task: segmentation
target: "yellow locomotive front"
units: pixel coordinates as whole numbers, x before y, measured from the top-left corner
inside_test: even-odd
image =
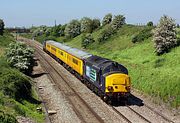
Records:
[[[131,85],[130,77],[126,74],[122,73],[113,73],[109,75],[106,75],[105,78],[105,91],[106,95],[107,95],[111,98],[117,99],[121,97],[128,97],[130,93]]]

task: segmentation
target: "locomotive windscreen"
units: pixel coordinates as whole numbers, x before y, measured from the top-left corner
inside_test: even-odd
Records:
[[[121,73],[128,74],[128,70],[123,66],[122,65],[117,63],[118,62],[112,62],[112,63],[105,67],[102,72],[103,74],[113,72],[120,72]]]

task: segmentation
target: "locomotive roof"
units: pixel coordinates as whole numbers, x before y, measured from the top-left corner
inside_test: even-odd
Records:
[[[98,67],[102,67],[101,66],[106,64],[113,61],[111,61],[111,60],[97,56],[94,56],[94,55],[86,59],[88,61],[94,65]]]
[[[121,66],[121,70],[125,73],[128,74],[128,72],[127,68],[123,66],[123,65],[111,60],[97,56],[94,56],[94,55],[90,57],[85,60],[87,61],[98,68],[101,68],[103,71],[107,66],[112,65],[117,65],[117,63],[120,68]]]
[[[57,47],[75,56],[81,59],[84,59],[89,57],[92,56],[92,55],[88,53],[83,51],[76,48],[73,48],[61,43],[53,41],[54,40],[49,40],[45,42],[48,42],[46,43],[52,44],[52,45]]]

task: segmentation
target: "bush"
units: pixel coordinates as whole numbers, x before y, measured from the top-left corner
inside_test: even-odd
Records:
[[[57,37],[61,36],[60,35],[61,25],[56,26],[52,27],[50,31],[51,31],[51,35]]]
[[[33,55],[34,52],[32,48],[28,47],[25,43],[19,42],[15,42],[8,45],[10,46],[8,47],[6,52],[5,55],[7,60],[10,64],[11,66],[16,68],[23,72],[25,72],[25,73],[32,70],[33,64],[34,64]]]
[[[111,24],[112,28],[115,30],[119,29],[121,27],[123,27],[121,26],[125,24],[125,17],[122,15],[116,15],[118,16],[114,16],[114,18]]]
[[[65,34],[66,38],[72,38],[76,37],[76,36],[81,34],[81,25],[79,21],[77,20],[73,20],[68,24],[67,25],[65,29]]]
[[[177,45],[176,27],[175,21],[171,18],[165,15],[163,17],[162,16],[158,25],[154,31],[153,41],[154,41],[155,50],[158,56],[159,55],[160,55],[169,51],[169,50]]]
[[[27,78],[22,75],[17,71],[10,69],[6,69],[2,71],[4,72],[2,73],[0,73],[0,85],[2,85],[0,89],[1,90],[2,90],[4,94],[9,96],[13,98],[18,101],[20,101],[22,99],[29,99],[30,96],[31,98],[31,84]]]
[[[0,111],[0,123],[18,123],[15,117],[12,115],[7,114],[2,111]]]
[[[147,26],[151,26],[149,27],[153,26],[153,22],[151,21],[150,20],[147,24]]]
[[[5,26],[3,20],[0,19],[0,35],[3,35],[4,27]]]
[[[91,33],[93,28],[92,29],[92,24],[93,24],[91,19],[87,17],[85,17],[81,19],[81,32],[86,33]]]
[[[95,42],[95,41],[92,36],[91,34],[86,34],[85,36],[85,33],[82,37],[82,43],[81,44],[83,48],[87,48],[88,46],[94,42]]]
[[[104,29],[100,34],[98,39],[97,39],[99,43],[103,42],[110,38],[115,32],[115,30],[112,30],[114,29],[110,26],[109,25],[106,29],[105,27],[105,31]]]
[[[101,24],[99,19],[93,19],[92,22],[92,30],[94,30],[100,27]]]
[[[103,26],[111,23],[112,19],[112,14],[110,13],[106,15],[105,16],[103,19],[102,24]]]
[[[143,40],[147,39],[152,36],[152,28],[151,27],[147,27],[144,29],[138,34],[133,37],[132,40],[133,43],[140,42],[145,41]]]

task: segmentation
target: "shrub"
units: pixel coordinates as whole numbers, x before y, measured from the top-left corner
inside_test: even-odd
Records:
[[[103,30],[100,34],[98,39],[97,39],[99,43],[103,42],[110,38],[112,34],[113,35],[115,33],[115,29],[114,31],[113,28],[111,26],[107,26],[109,27],[105,28],[105,30]]]
[[[3,35],[4,27],[5,26],[3,20],[0,19],[0,35]]]
[[[149,27],[153,26],[153,22],[151,21],[150,20],[147,24],[147,26],[151,26]]]
[[[73,38],[80,34],[81,32],[81,25],[79,21],[77,20],[73,20],[68,24],[67,25],[65,29],[65,34],[66,38]]]
[[[114,16],[114,18],[111,24],[112,28],[115,30],[119,29],[121,26],[125,24],[125,17],[122,15],[116,15],[118,16]]]
[[[55,26],[51,28],[51,35],[57,37],[61,36],[60,35],[61,25],[57,25],[59,26]]]
[[[91,33],[92,31],[92,20],[90,18],[86,17],[85,17],[81,19],[81,32],[86,33]]]
[[[28,79],[21,74],[17,71],[10,69],[7,69],[3,70],[3,73],[0,73],[0,83],[2,86],[0,89],[2,90],[4,94],[9,96],[13,98],[18,101],[20,101],[22,99],[29,99],[30,96],[31,98],[31,84]]]
[[[141,31],[141,32],[134,36],[133,35],[132,41],[133,43],[145,41],[143,40],[147,39],[152,36],[152,28],[150,27],[146,27],[146,28]]]
[[[81,44],[83,48],[87,48],[88,46],[94,42],[95,42],[95,41],[92,36],[91,34],[86,34],[85,36],[85,33],[82,37],[82,43]]]
[[[33,60],[33,54],[34,52],[32,48],[28,47],[25,43],[19,42],[14,42],[10,44],[9,45],[9,46],[6,51],[5,55],[7,60],[10,64],[11,66],[16,68],[23,72],[27,72],[31,70],[33,66],[34,61]]]
[[[158,25],[154,31],[153,41],[154,41],[155,50],[158,56],[159,55],[160,55],[169,51],[169,50],[177,45],[176,27],[175,21],[171,18],[165,15],[163,17],[162,16]]]
[[[5,113],[2,111],[0,111],[0,123],[18,123],[15,117],[12,115]]]
[[[102,24],[103,26],[108,24],[111,23],[112,19],[112,14],[110,13],[106,15],[105,16],[103,19]]]
[[[92,30],[94,30],[100,27],[101,24],[99,19],[93,19],[92,22]]]

